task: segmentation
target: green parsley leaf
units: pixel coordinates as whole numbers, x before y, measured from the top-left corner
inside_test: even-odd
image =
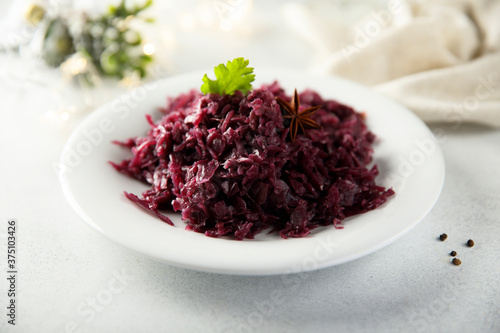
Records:
[[[238,90],[245,94],[252,88],[251,82],[255,80],[255,75],[253,74],[253,68],[248,67],[249,61],[241,57],[233,59],[233,61],[228,61],[226,65],[220,64],[214,68],[214,72],[217,79],[215,81],[208,78],[206,73],[202,79],[204,83],[201,87],[201,91],[205,94],[209,93],[226,94],[230,95],[231,94]]]

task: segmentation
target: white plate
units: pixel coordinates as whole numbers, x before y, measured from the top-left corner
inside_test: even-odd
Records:
[[[131,154],[110,142],[144,134],[149,127],[143,115],[150,113],[159,118],[158,108],[164,106],[167,96],[176,96],[191,89],[199,89],[203,73],[192,73],[169,78],[137,89],[95,111],[75,130],[66,145],[60,160],[60,179],[66,197],[73,208],[89,225],[116,243],[167,263],[197,270],[230,274],[259,275],[277,274],[312,270],[339,264],[364,256],[391,243],[411,229],[424,218],[438,199],[444,180],[444,160],[434,136],[421,120],[404,107],[359,85],[339,78],[316,76],[299,71],[256,70],[256,87],[277,79],[290,95],[295,89],[313,88],[325,98],[336,99],[366,113],[368,127],[379,137],[375,147],[375,160],[381,172],[376,182],[387,187],[394,187],[396,194],[380,207],[368,213],[346,219],[343,231],[330,227],[319,227],[309,237],[285,240],[276,235],[261,234],[254,240],[239,241],[211,238],[185,229],[185,224],[177,213],[171,214],[175,227],[162,222],[125,198],[122,191],[140,193],[148,187],[115,171],[106,161],[119,161]]]

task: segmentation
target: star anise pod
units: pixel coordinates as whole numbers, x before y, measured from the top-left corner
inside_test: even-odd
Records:
[[[309,117],[313,114],[321,107],[321,105],[312,107],[299,111],[300,106],[300,102],[296,88],[294,94],[294,95],[290,103],[276,96],[277,103],[289,114],[282,117],[291,119],[290,126],[290,136],[292,143],[295,139],[299,128],[300,128],[304,134],[306,128],[318,128],[322,127]]]

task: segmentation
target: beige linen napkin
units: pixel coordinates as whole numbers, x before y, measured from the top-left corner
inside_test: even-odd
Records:
[[[500,0],[427,0],[413,1],[389,0],[369,13],[363,19],[356,22],[348,22],[336,19],[330,19],[313,6],[297,5],[284,11],[284,16],[290,27],[301,34],[317,50],[318,56],[311,70],[341,76],[371,87],[405,105],[427,122],[474,122],[500,128]]]

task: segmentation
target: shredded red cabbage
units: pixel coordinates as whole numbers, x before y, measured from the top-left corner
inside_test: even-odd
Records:
[[[372,147],[375,137],[366,127],[363,115],[334,100],[326,100],[314,91],[306,90],[299,94],[302,108],[323,105],[312,117],[322,128],[308,129],[291,142],[288,127],[275,97],[291,100],[277,82],[252,90],[246,97],[237,91],[234,95],[201,94],[195,91],[168,99],[163,118],[154,124],[151,116],[145,116],[151,127],[146,136],[133,138],[117,143],[132,150],[132,157],[118,164],[110,162],[118,171],[152,186],[141,197],[125,192],[127,198],[159,217],[164,222],[172,224],[171,220],[159,211],[165,209],[180,211],[188,229],[213,237],[230,236],[237,240],[251,238],[264,229],[279,233],[282,238],[307,236],[315,227],[332,225],[339,229],[344,218],[369,211],[383,204],[395,191],[374,184],[378,173],[377,166],[368,167],[372,159]]]

